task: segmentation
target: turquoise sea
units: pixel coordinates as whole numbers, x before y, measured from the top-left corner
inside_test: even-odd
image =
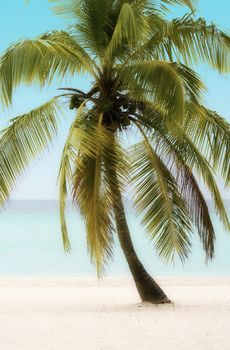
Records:
[[[67,218],[72,244],[72,249],[71,253],[66,255],[63,251],[59,224],[58,201],[11,201],[4,210],[0,212],[0,276],[96,276],[94,268],[91,264],[87,251],[84,230],[84,225],[80,217],[78,212],[69,208],[67,214]],[[139,255],[149,272],[157,276],[230,276],[230,233],[226,233],[211,208],[212,217],[217,234],[215,259],[207,265],[205,263],[205,257],[200,244],[198,236],[194,234],[193,248],[192,253],[188,261],[183,266],[179,260],[173,265],[166,265],[160,260],[155,251],[153,245],[147,239],[133,211],[127,209],[127,216],[136,249]],[[114,250],[114,257],[109,266],[108,265],[107,276],[126,276],[129,274],[126,262],[117,243]],[[230,214],[230,202],[225,204]]]

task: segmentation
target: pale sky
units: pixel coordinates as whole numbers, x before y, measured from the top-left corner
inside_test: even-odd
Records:
[[[65,28],[65,21],[57,16],[50,10],[51,4],[46,0],[31,0],[29,5],[25,6],[24,0],[8,0],[2,2],[0,16],[0,50],[1,52],[11,43],[23,38],[31,38],[48,30]],[[59,165],[62,150],[67,133],[73,114],[68,111],[65,119],[60,130],[60,136],[54,141],[50,151],[44,155],[29,168],[26,175],[19,182],[13,194],[13,198],[18,199],[53,199],[58,197],[58,188],[56,184]],[[195,68],[208,87],[209,91],[205,97],[205,102],[208,107],[215,110],[230,121],[230,75],[226,76],[221,76],[207,67],[201,66]],[[37,87],[29,88],[22,87],[16,92],[14,100],[14,107],[12,111],[6,112],[1,111],[0,127],[6,126],[9,119],[21,113],[28,111],[51,98],[57,91],[58,85],[53,84],[51,88],[40,91]],[[230,31],[229,15],[230,13],[230,0],[201,0],[197,1],[199,10],[197,14],[198,17],[205,17],[208,21],[213,22],[223,29]],[[89,84],[84,77],[70,81],[60,86],[71,86],[85,90]],[[222,189],[223,196],[230,199],[230,193]],[[179,16],[182,12],[178,9],[174,17]]]

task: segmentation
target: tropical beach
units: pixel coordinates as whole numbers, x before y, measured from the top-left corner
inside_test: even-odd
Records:
[[[0,15],[0,43],[0,345],[5,350],[85,350],[149,349],[176,350],[228,350],[230,346],[229,328],[230,314],[230,192],[230,126],[229,103],[230,43],[229,20],[230,3],[226,0],[221,3],[190,0],[41,0],[16,1],[10,0],[3,5]]]
[[[76,348],[88,350],[111,349],[138,349],[149,350],[155,346],[166,350],[171,349],[183,350],[188,349],[206,350],[229,349],[230,293],[229,242],[227,233],[221,231],[214,261],[205,266],[201,247],[195,245],[196,256],[192,255],[183,268],[179,262],[174,266],[160,264],[148,243],[143,241],[144,236],[134,216],[129,214],[129,221],[136,229],[134,237],[135,247],[145,252],[145,259],[141,258],[152,274],[165,275],[156,279],[174,303],[163,305],[154,305],[147,303],[142,303],[130,276],[121,251],[115,251],[113,262],[107,274],[102,280],[96,280],[94,269],[90,267],[86,251],[86,243],[83,239],[85,231],[79,217],[76,222],[76,214],[72,211],[68,213],[68,217],[73,245],[72,253],[68,256],[63,253],[61,243],[54,238],[59,230],[58,203],[29,201],[9,204],[8,210],[1,214],[0,229],[0,264],[1,268],[0,287],[0,344],[6,350],[31,349],[37,350],[44,349],[71,350]],[[74,242],[75,223],[79,229],[77,238]],[[213,217],[217,230],[219,226],[218,220]],[[27,229],[27,222],[30,222],[30,230]]]

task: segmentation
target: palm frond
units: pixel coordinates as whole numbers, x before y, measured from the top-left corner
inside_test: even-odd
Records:
[[[200,177],[201,177],[211,194],[214,201],[216,210],[218,214],[226,229],[230,231],[230,224],[226,210],[220,193],[213,174],[213,171],[210,165],[203,155],[199,151],[198,149],[189,137],[184,133],[183,136],[183,142],[177,145],[179,151],[191,171],[193,171]]]
[[[127,3],[123,3],[119,15],[116,25],[114,29],[113,35],[109,44],[108,48],[108,52],[109,56],[113,56],[113,54],[117,47],[120,46],[122,41],[126,40],[129,45],[131,45],[135,42],[137,34],[137,30],[136,25],[134,13],[133,14],[132,7]]]
[[[215,170],[221,175],[225,182],[226,186],[228,186],[230,182],[230,156],[229,158],[230,150],[230,126],[228,122],[214,111],[209,110],[203,106],[200,107],[201,113],[197,113],[197,110],[194,110],[192,105],[188,104],[188,112],[186,118],[186,132],[191,139],[197,146],[200,151],[205,157]]]
[[[171,151],[177,154],[177,162],[179,157],[181,158],[190,172],[201,178],[211,194],[214,201],[216,210],[226,229],[229,230],[229,221],[223,201],[214,177],[213,169],[209,163],[209,158],[206,159],[203,143],[205,136],[201,136],[200,143],[198,142],[200,133],[204,131],[202,124],[203,114],[199,118],[200,125],[195,127],[192,121],[192,116],[188,114],[185,118],[190,118],[189,122],[191,123],[190,128],[186,126],[185,130],[181,129],[178,133],[178,137],[175,133],[171,133],[165,126],[163,121],[162,112],[156,109],[154,110],[151,104],[144,112],[140,119],[149,131],[154,130],[161,133],[162,141],[163,139],[163,134],[171,143]],[[196,138],[196,131],[198,134],[198,138]],[[226,162],[228,161],[227,154],[226,156]],[[186,107],[190,106],[189,103]],[[199,127],[202,131],[198,130]],[[199,114],[197,113],[197,119]],[[157,143],[160,143],[159,139]],[[225,174],[228,174],[227,170]],[[167,155],[166,149],[165,151]],[[208,153],[209,157],[210,153]]]
[[[82,118],[84,107],[87,101],[88,100],[84,100],[81,104],[78,110],[77,115],[72,124],[70,128],[68,136],[63,150],[59,172],[58,178],[59,180],[59,201],[60,219],[62,236],[63,246],[65,251],[68,252],[71,248],[68,232],[66,220],[66,213],[65,215],[66,208],[66,204],[68,193],[69,188],[71,188],[74,173],[73,172],[73,166],[77,166],[75,164],[77,148],[74,145],[74,137],[75,125],[78,119]]]
[[[171,49],[178,61],[179,60],[184,60],[185,64],[197,63],[200,61],[210,64],[215,69],[219,71],[220,73],[229,72],[230,68],[230,46],[229,48],[230,38],[228,34],[220,30],[213,24],[208,24],[205,20],[201,18],[194,20],[191,15],[185,15],[184,17],[175,19],[170,23],[167,26],[164,31],[165,33],[162,39],[165,46],[171,46]]]
[[[148,234],[151,240],[155,240],[155,244],[160,256],[167,260],[173,259],[175,254],[179,254],[180,258],[183,260],[187,257],[191,247],[190,236],[191,230],[190,221],[185,203],[179,194],[175,180],[165,165],[152,147],[140,126],[136,124],[144,137],[143,141],[133,146],[131,150],[132,156],[132,160],[133,176],[132,180],[135,185],[136,191],[135,205],[138,213],[143,215],[142,223],[145,227]]]
[[[171,122],[176,124],[179,120],[179,124],[182,125],[184,121],[184,104],[187,106],[188,102],[192,105],[197,113],[201,113],[203,108],[201,105],[201,100],[206,89],[205,85],[201,80],[196,72],[190,68],[182,64],[155,61],[140,63],[123,66],[122,64],[117,78],[120,84],[120,88],[129,89],[129,96],[138,102],[140,101],[146,103],[151,104],[160,108],[165,116],[164,118],[166,122],[173,121]],[[171,105],[175,109],[171,111]]]
[[[203,97],[203,93],[206,91],[206,87],[202,81],[201,80],[198,74],[192,69],[182,64],[172,63],[172,66],[175,70],[179,76],[183,83],[184,90],[186,95],[186,101],[190,101],[191,102],[195,105],[197,110],[199,110],[200,105],[200,101],[201,101]]]
[[[207,259],[212,259],[214,255],[214,248],[215,234],[207,204],[197,181],[192,171],[186,163],[177,147],[175,147],[178,141],[166,128],[158,111],[154,110],[151,106],[145,109],[145,110],[141,119],[144,119],[144,124],[148,123],[148,130],[153,130],[151,138],[159,154],[163,154],[165,159],[170,162],[169,166],[175,175],[179,190],[187,205],[190,216],[199,233]]]
[[[33,82],[38,83],[42,86],[56,78],[61,80],[65,75],[78,73],[84,71],[93,73],[93,68],[91,67],[92,61],[84,51],[67,33],[55,31],[57,32],[46,33],[34,40],[25,40],[10,46],[0,57],[0,100],[8,106],[12,103],[12,97],[13,89],[15,88],[21,83],[29,84]]]
[[[169,123],[177,123],[183,124],[184,112],[184,90],[182,80],[175,70],[172,64],[166,62],[156,61],[152,61],[148,62],[143,62],[127,66],[125,70],[123,70],[121,75],[123,87],[128,89],[131,97],[134,97],[137,101],[150,100],[154,101],[154,103],[159,105],[164,111],[167,117],[166,120]]]
[[[207,203],[196,179],[194,175],[186,164],[183,162],[178,153],[176,153],[178,168],[178,180],[181,184],[181,193],[187,204],[189,213],[194,223],[197,228],[204,250],[206,254],[206,259],[213,259],[214,255],[215,231],[211,219]]]
[[[76,169],[75,178],[74,200],[79,206],[86,223],[87,243],[90,253],[92,261],[96,264],[97,270],[99,276],[104,273],[105,267],[106,265],[113,255],[113,233],[114,229],[112,221],[112,208],[107,189],[102,182],[102,176],[101,169],[102,165],[100,157],[92,158],[87,156],[83,159],[81,156],[81,160],[84,171],[92,176],[85,175]]]
[[[135,1],[131,2],[124,2],[121,7],[119,13],[116,24],[115,24],[112,36],[105,54],[106,57],[113,58],[117,57],[118,51],[124,50],[126,55],[130,48],[134,47],[140,39],[145,37],[150,28],[148,18],[144,14],[146,1]]]
[[[69,158],[69,149],[65,149],[65,151],[62,160],[59,173],[59,198],[60,216],[61,228],[63,245],[64,249],[66,252],[70,251],[71,247],[69,239],[68,231],[67,227],[65,211],[66,211],[66,204],[68,192],[68,185],[71,180],[72,176],[73,176],[71,166],[71,162]]]
[[[21,175],[32,160],[49,146],[53,138],[57,133],[57,122],[58,116],[61,110],[57,100],[53,98],[51,101],[32,111],[12,119],[10,125],[0,133],[0,206],[2,206],[6,201],[14,187],[19,175]]]
[[[111,148],[111,133],[101,125],[101,116],[98,123],[91,119],[93,111],[89,111],[82,106],[79,111],[76,119],[73,124],[64,153],[60,174],[61,206],[60,205],[64,244],[68,234],[66,228],[64,213],[66,194],[66,183],[72,191],[73,200],[79,207],[86,224],[87,239],[87,243],[91,258],[97,267],[97,271],[99,276],[103,274],[107,263],[113,254],[113,233],[114,229],[113,224],[113,199],[109,182],[105,169],[105,159],[107,159],[107,166],[112,168],[112,164],[121,163],[119,147],[115,147]],[[64,170],[67,169],[67,174]]]
[[[215,232],[212,224],[207,204],[194,174],[193,173],[194,168],[197,174],[196,167],[190,167],[191,163],[185,161],[190,157],[184,158],[178,145],[181,141],[181,138],[176,137],[176,133],[172,134],[166,127],[163,121],[164,119],[159,110],[150,105],[145,104],[145,108],[143,108],[142,113],[137,116],[139,121],[143,126],[144,130],[147,131],[155,149],[160,157],[161,155],[174,175],[178,186],[178,189],[186,202],[190,216],[194,224],[197,228],[200,237],[205,251],[207,259],[211,258],[212,259],[214,255]]]
[[[221,73],[229,72],[230,68],[230,37],[228,33],[220,30],[213,24],[208,24],[203,18],[195,19],[189,14],[187,14],[181,18],[177,18],[169,22],[165,21],[157,31],[154,31],[151,37],[139,47],[136,54],[132,59],[138,59],[138,57],[145,57],[145,59],[166,60],[181,62],[183,62],[187,65],[195,64],[202,62],[209,64],[213,68],[217,70]]]
[[[183,5],[187,6],[193,13],[195,10],[194,5],[195,1],[193,0],[161,0],[161,2],[166,4],[169,5],[180,5],[185,6]]]
[[[113,24],[114,21],[116,21],[119,14],[117,7],[112,0],[100,0],[102,1],[94,0],[68,0],[64,2],[57,0],[53,0],[57,4],[54,8],[54,10],[57,14],[67,18],[73,22],[76,29],[75,31],[76,37],[84,48],[98,59],[102,61],[104,51],[107,46],[111,36]]]
[[[101,125],[96,125],[88,121],[85,118],[76,124],[76,130],[75,139],[77,143],[78,152],[78,156],[75,168],[75,173],[73,181],[73,196],[74,200],[79,206],[86,223],[88,245],[92,260],[96,263],[97,269],[99,275],[103,273],[106,265],[111,258],[113,253],[113,233],[114,229],[113,222],[113,211],[114,207],[113,202],[113,193],[111,189],[113,178],[110,174],[116,172],[119,180],[120,188],[122,188],[123,181],[127,178],[126,173],[126,166],[124,153],[120,145],[114,140],[112,146],[111,143],[113,137],[112,133]]]

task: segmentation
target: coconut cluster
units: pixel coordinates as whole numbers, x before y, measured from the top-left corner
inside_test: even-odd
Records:
[[[136,101],[131,101],[126,94],[119,93],[116,97],[110,97],[102,99],[100,96],[95,96],[90,98],[94,105],[91,110],[90,117],[95,120],[95,114],[99,109],[103,114],[103,119],[102,123],[108,128],[114,130],[121,129],[119,130],[126,129],[130,124],[130,119],[135,113],[138,108]],[[72,111],[74,109],[78,109],[86,97],[77,93],[72,95],[71,94],[69,107]]]

